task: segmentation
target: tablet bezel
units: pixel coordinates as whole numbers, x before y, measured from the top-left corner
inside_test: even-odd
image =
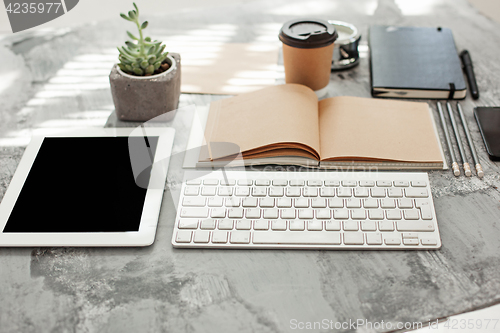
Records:
[[[149,246],[154,242],[166,179],[175,132],[173,128],[136,127],[138,128],[99,128],[81,129],[70,132],[62,132],[52,135],[33,137],[26,149],[0,205],[0,247],[64,246],[100,246],[104,247],[127,246]],[[3,231],[42,144],[43,140],[47,137],[126,137],[134,136],[142,137],[147,136],[158,136],[158,142],[154,158],[154,163],[150,174],[155,176],[155,186],[148,186],[145,197],[141,219],[138,231],[116,232],[86,232],[64,233],[4,233]]]

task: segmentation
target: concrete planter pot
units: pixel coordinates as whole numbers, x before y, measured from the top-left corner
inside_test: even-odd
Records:
[[[161,117],[161,120],[167,121],[173,118],[175,114],[171,111],[177,109],[180,93],[180,84],[181,68],[180,55],[176,53],[169,53],[166,60],[170,64],[170,68],[166,72],[151,76],[136,76],[125,73],[115,64],[109,76],[112,95],[118,120],[133,121],[147,121],[165,113],[165,117]]]

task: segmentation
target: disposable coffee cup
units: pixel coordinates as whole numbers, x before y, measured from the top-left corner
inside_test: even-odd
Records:
[[[316,92],[319,98],[326,94],[330,76],[334,43],[338,36],[338,34],[334,26],[330,24],[326,20],[314,19],[294,19],[285,23],[281,29],[279,34],[279,38],[283,43],[283,55],[285,71],[285,79],[286,83],[297,83],[307,86]]]

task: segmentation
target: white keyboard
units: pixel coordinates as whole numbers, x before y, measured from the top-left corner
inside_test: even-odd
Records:
[[[173,247],[196,248],[299,249],[317,249],[346,250],[353,249],[370,250],[437,249],[442,247],[427,173],[377,172],[268,172],[244,171],[215,171],[204,175],[189,172],[182,187],[172,240]]]

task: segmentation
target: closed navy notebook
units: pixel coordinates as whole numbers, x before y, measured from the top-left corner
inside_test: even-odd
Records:
[[[369,33],[371,81],[372,96],[377,97],[410,98],[441,99],[463,99],[466,95],[466,85],[460,61],[451,30],[446,28],[412,27],[378,26],[371,26]]]

